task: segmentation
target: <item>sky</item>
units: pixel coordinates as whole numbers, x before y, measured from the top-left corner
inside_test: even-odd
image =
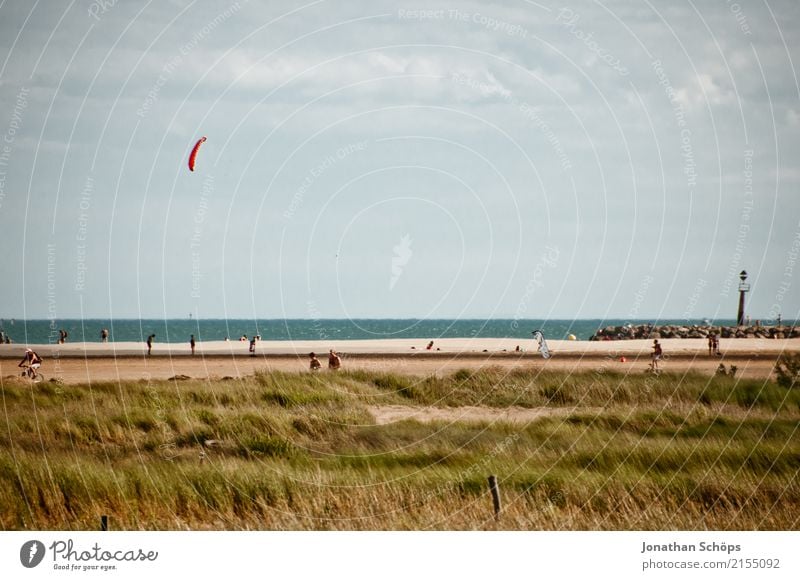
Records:
[[[542,0],[419,2],[142,2],[37,1],[0,3],[0,318],[13,318],[329,318],[567,318],[679,319],[736,318],[740,270],[748,272],[747,312],[755,319],[796,319],[800,313],[800,137],[800,3],[787,1],[565,2]],[[193,145],[205,135],[193,173],[186,164]]]

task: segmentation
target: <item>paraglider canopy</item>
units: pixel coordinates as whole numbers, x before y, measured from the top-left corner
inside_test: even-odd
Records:
[[[198,140],[194,146],[190,154],[188,162],[188,166],[190,171],[194,171],[195,163],[197,154],[201,145],[206,141],[206,137],[204,136]]]

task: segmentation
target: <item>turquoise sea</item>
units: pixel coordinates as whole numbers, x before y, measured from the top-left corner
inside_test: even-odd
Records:
[[[477,337],[496,338],[530,338],[532,330],[541,329],[548,339],[566,339],[571,333],[581,340],[587,340],[598,328],[613,325],[653,323],[657,324],[704,324],[702,320],[624,320],[620,319],[564,320],[460,319],[456,320],[360,319],[267,319],[257,320],[235,319],[186,319],[106,319],[20,320],[6,319],[0,320],[0,330],[9,335],[14,343],[44,344],[57,342],[59,329],[67,330],[69,342],[101,342],[100,329],[107,328],[112,342],[144,341],[151,334],[155,334],[158,342],[186,342],[193,333],[198,341],[213,341],[258,335],[264,340],[335,340],[412,338],[427,339]],[[714,324],[732,325],[734,320],[716,320]]]

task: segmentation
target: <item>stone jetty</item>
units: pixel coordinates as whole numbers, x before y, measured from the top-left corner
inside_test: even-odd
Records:
[[[600,329],[588,339],[591,341],[608,340],[687,338],[707,338],[715,335],[722,339],[739,338],[766,338],[771,339],[800,338],[800,327],[788,326],[739,326],[689,325],[657,325],[647,324],[633,325],[629,324],[621,326],[610,326]]]

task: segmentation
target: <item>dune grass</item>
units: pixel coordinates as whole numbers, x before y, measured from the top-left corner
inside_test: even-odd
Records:
[[[0,528],[5,529],[97,529],[101,514],[109,515],[114,529],[797,529],[800,522],[800,391],[764,381],[739,380],[725,376],[538,373],[489,369],[423,379],[362,371],[312,374],[262,372],[238,381],[147,381],[67,386],[50,383],[32,385],[8,378],[0,381],[4,422],[0,435]],[[527,423],[403,421],[377,426],[368,409],[383,404],[417,406],[459,406],[567,408],[568,412]],[[503,516],[495,522],[485,480],[490,473],[498,476],[503,497]]]

